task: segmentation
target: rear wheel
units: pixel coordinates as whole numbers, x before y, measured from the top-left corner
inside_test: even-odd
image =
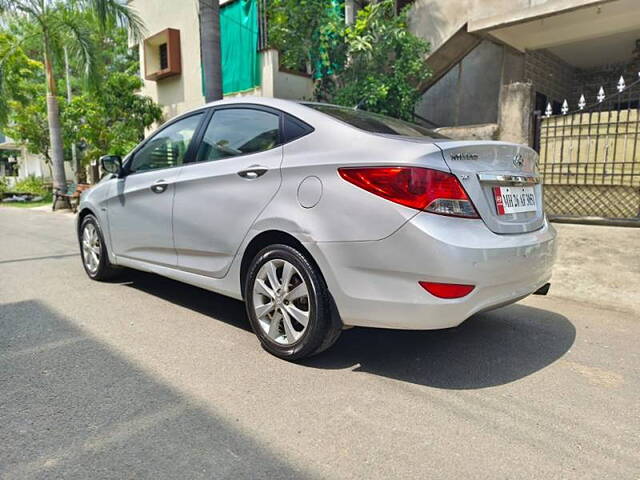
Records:
[[[254,331],[267,351],[283,359],[294,360],[318,353],[332,345],[337,339],[342,329],[326,285],[319,271],[297,250],[287,245],[272,245],[259,252],[253,260],[249,268],[244,287],[244,295],[248,316]]]
[[[109,260],[107,251],[103,236],[96,218],[91,214],[84,217],[81,224],[79,232],[79,241],[83,266],[87,274],[91,279],[100,281],[112,278],[120,272],[120,269],[113,265]]]

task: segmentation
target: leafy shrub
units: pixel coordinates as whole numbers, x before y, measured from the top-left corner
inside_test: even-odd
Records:
[[[15,191],[18,193],[29,193],[40,196],[45,196],[51,193],[47,188],[43,179],[32,175],[28,177],[18,181],[13,189]]]
[[[408,31],[408,6],[396,15],[394,0],[383,0],[368,5],[358,11],[355,23],[345,29],[345,39],[349,61],[335,83],[332,102],[347,106],[357,106],[365,110],[389,115],[407,120],[412,120],[414,107],[421,97],[423,84],[431,77],[431,72],[424,62],[430,49],[430,44]]]
[[[422,94],[423,87],[431,76],[431,72],[426,64],[426,57],[430,50],[429,43],[410,32],[408,24],[409,5],[397,13],[397,0],[380,0],[369,3],[358,11],[355,22],[347,27],[340,12],[344,3],[339,0],[270,0],[268,4],[269,26],[268,34],[270,46],[280,50],[281,65],[288,68],[309,70],[315,81],[314,99],[388,115],[412,121],[414,109]]]
[[[8,185],[6,179],[2,177],[0,177],[0,195],[8,190]]]

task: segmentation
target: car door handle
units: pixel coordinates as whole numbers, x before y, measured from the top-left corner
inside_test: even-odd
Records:
[[[249,179],[255,179],[263,175],[268,171],[267,167],[257,165],[253,165],[243,170],[237,172],[238,175],[244,178]]]
[[[167,181],[163,180],[158,180],[152,184],[150,188],[154,193],[158,193],[159,194],[164,192],[167,188],[169,184]]]

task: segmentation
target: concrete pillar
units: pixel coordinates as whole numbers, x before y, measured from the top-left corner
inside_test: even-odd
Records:
[[[504,85],[501,87],[498,120],[499,129],[498,134],[498,140],[528,145],[532,145],[532,134],[533,130],[532,125],[532,116],[534,104],[534,92],[532,83],[525,83],[517,82]]]
[[[277,72],[279,71],[279,52],[275,49],[262,50],[262,67],[261,86],[262,96],[267,97],[275,97],[275,85]]]
[[[351,25],[355,22],[356,12],[356,6],[354,0],[345,0],[344,5],[345,21],[346,25]]]

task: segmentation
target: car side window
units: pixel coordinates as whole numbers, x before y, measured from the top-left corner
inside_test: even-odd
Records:
[[[302,137],[312,132],[313,132],[313,128],[304,122],[288,114],[284,113],[283,142],[284,144]]]
[[[260,110],[245,108],[229,108],[215,111],[205,132],[197,156],[197,162],[216,160],[265,151],[280,145],[279,122],[279,115]]]
[[[183,164],[190,142],[201,120],[203,113],[198,113],[178,121],[162,130],[143,145],[142,148],[135,153],[129,171],[136,172],[152,170],[178,166]]]

